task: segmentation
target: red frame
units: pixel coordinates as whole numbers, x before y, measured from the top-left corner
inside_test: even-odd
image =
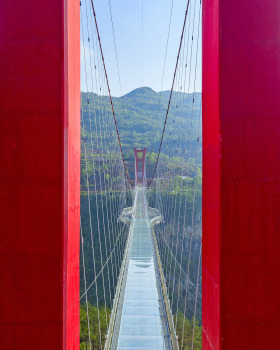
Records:
[[[1,156],[0,179],[0,207],[1,211],[0,230],[0,270],[1,290],[0,329],[1,349],[38,349],[42,350],[59,349],[79,349],[79,263],[80,169],[80,32],[79,1],[61,0],[37,1],[27,0],[13,2],[5,1],[1,3],[0,20],[0,46],[1,52],[0,83],[0,152]]]
[[[0,310],[0,340],[4,349],[79,349],[79,209],[80,108],[79,41],[79,2],[52,0],[45,2],[27,0],[15,2],[6,1],[1,4],[0,19],[0,45],[1,51],[0,84],[0,152],[1,156],[0,181],[1,234],[0,251],[0,273],[2,306]],[[239,1],[203,0],[203,277],[203,349],[279,349],[280,271],[280,164],[278,155],[280,126],[280,45],[279,24],[280,2],[276,0],[258,1]]]
[[[239,1],[203,0],[203,86],[202,90],[203,120],[203,349],[280,349],[279,331],[280,289],[280,163],[279,158],[280,112],[280,37],[279,32],[280,4],[278,0],[259,1]]]

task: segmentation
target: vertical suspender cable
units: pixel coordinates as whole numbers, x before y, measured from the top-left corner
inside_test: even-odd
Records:
[[[131,188],[133,188],[133,183],[129,175],[124,159],[122,147],[119,134],[114,108],[110,89],[108,77],[106,68],[105,61],[102,48],[100,36],[96,16],[93,0],[91,0],[92,9],[93,11],[96,29],[100,50],[101,55],[103,64],[104,71],[106,79],[107,87],[109,95],[110,101],[111,106],[115,124],[116,132],[117,132],[118,140],[122,158],[123,164],[125,170],[126,176],[130,184]]]
[[[148,188],[149,188],[154,178],[156,171],[160,154],[166,126],[171,100],[174,86],[177,70],[179,60],[181,49],[183,39],[184,35],[186,21],[189,7],[190,0],[188,0],[184,20],[181,37],[179,47],[174,73],[173,78],[170,94],[167,108],[166,115],[165,119],[159,148],[156,162],[152,177],[150,183],[147,187]]]

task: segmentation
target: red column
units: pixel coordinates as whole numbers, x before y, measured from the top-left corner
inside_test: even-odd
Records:
[[[135,164],[135,186],[139,185],[138,184],[138,153],[137,148],[134,148]]]
[[[143,186],[146,186],[146,154],[147,150],[146,146],[143,150],[142,166],[142,182]]]
[[[0,316],[0,348],[6,350],[13,349],[30,350],[79,349],[79,239],[80,127],[79,117],[80,113],[79,10],[79,1],[66,0],[32,1],[16,1],[2,1],[0,5],[0,47],[1,53],[0,76],[0,214],[0,293],[1,297]]]
[[[143,164],[142,165],[141,169],[142,177],[141,181],[144,186],[146,185],[146,154],[147,148],[145,148],[141,150],[137,150],[137,148],[134,148],[135,164],[135,185],[139,184],[138,183],[139,163]],[[139,153],[142,154],[142,158],[139,158],[138,155]]]
[[[279,331],[280,287],[280,160],[279,156],[280,138],[280,0],[256,1],[237,1],[205,0],[203,4],[203,169],[204,173],[203,190],[203,349],[280,349]]]

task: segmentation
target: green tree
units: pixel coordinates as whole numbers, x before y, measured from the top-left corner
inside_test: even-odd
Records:
[[[193,345],[193,350],[202,350],[202,328],[203,327],[199,326],[197,319],[194,323],[194,319],[190,320],[186,318],[184,320],[184,316],[183,313],[179,311],[176,315],[177,321],[177,326],[176,330],[180,347],[180,349],[182,345],[182,349],[187,350],[191,350],[192,348],[192,343]]]
[[[101,348],[99,343],[101,343],[103,349],[105,342],[105,336],[107,332],[109,320],[110,310],[103,306],[99,308],[99,314],[97,307],[93,306],[88,302],[88,313],[87,308],[85,304],[80,305],[80,349],[85,350],[90,349],[89,342],[91,343],[91,349],[96,350]]]

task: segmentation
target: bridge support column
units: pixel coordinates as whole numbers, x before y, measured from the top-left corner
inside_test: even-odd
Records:
[[[1,54],[0,77],[0,153],[1,157],[0,176],[0,284],[1,296],[0,319],[0,348],[7,350],[11,349],[32,350],[79,349],[79,244],[80,122],[80,112],[79,1],[65,0],[27,1],[3,1],[0,6],[0,46]]]
[[[137,150],[137,148],[134,148],[135,164],[135,186],[139,184],[139,176],[141,173],[141,184],[144,186],[146,186],[146,156],[147,148],[145,148],[141,150]],[[139,159],[138,154],[142,154],[142,157],[140,158]],[[141,167],[139,167],[139,164],[141,164]],[[141,171],[138,170],[142,169],[141,170]]]
[[[279,319],[280,299],[280,164],[279,158],[280,136],[280,0],[256,1],[242,1],[203,0],[203,217],[203,349],[280,349],[280,323]]]

